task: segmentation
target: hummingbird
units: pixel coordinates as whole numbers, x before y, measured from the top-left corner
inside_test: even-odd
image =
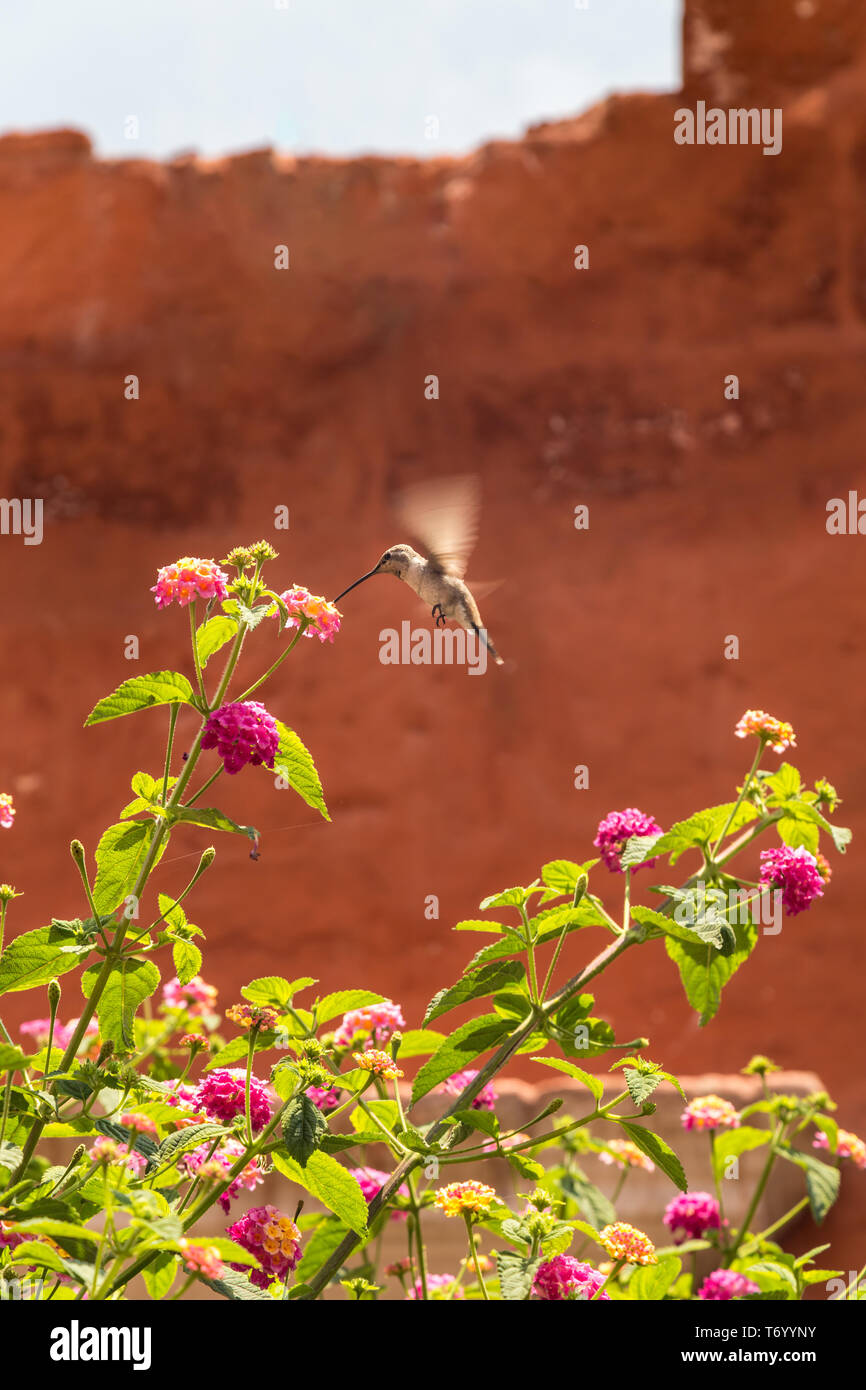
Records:
[[[449,618],[482,639],[496,664],[504,664],[487,635],[475,598],[463,578],[477,536],[481,489],[476,475],[463,476],[414,484],[400,492],[395,499],[395,509],[401,522],[423,543],[430,555],[427,559],[407,543],[394,544],[385,551],[375,566],[338,595],[335,603],[364,581],[378,574],[392,574],[410,586],[424,602],[432,605],[431,614],[439,628]]]

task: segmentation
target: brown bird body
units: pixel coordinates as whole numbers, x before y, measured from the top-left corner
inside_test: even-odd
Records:
[[[392,574],[409,585],[424,602],[430,604],[437,625],[443,625],[448,617],[483,640],[496,664],[504,664],[488,638],[476,600],[462,577],[477,534],[479,495],[477,478],[463,477],[448,480],[417,484],[398,495],[396,506],[398,514],[412,532],[423,540],[431,555],[427,559],[406,543],[394,544],[384,553],[375,567],[337,596],[336,603],[354,587],[377,574]]]

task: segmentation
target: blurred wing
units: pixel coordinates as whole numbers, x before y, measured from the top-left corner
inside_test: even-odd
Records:
[[[446,573],[462,578],[477,538],[480,512],[480,483],[476,474],[426,481],[411,485],[395,497],[395,510],[406,528],[422,542],[432,560]]]

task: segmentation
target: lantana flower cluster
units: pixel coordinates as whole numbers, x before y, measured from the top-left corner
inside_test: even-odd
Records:
[[[162,568],[158,572],[156,585],[152,586],[157,607],[162,609],[174,602],[181,606],[186,606],[192,601],[199,598],[209,601],[213,599],[222,600],[228,596],[228,576],[213,560],[196,557],[184,557],[179,560]]]
[[[300,1231],[292,1220],[271,1204],[252,1209],[226,1230],[229,1237],[259,1260],[262,1269],[251,1269],[236,1263],[231,1266],[240,1272],[246,1272],[254,1285],[265,1290],[274,1279],[283,1279],[296,1267],[300,1254]]]
[[[593,843],[600,851],[603,862],[610,871],[616,873],[624,873],[621,857],[627,841],[633,836],[646,836],[662,833],[662,828],[653,817],[644,813],[636,808],[628,808],[623,811],[609,813],[599,824],[596,838]],[[650,858],[634,868],[643,868],[655,866],[657,858]]]
[[[788,747],[796,747],[796,738],[791,724],[777,719],[762,710],[747,710],[735,726],[735,735],[741,739],[751,735],[758,735],[774,752],[782,754]]]
[[[334,1034],[334,1045],[340,1047],[349,1046],[360,1032],[370,1034],[370,1046],[381,1046],[388,1042],[395,1031],[405,1028],[406,1023],[400,1006],[388,1000],[346,1012]]]
[[[781,889],[783,906],[787,915],[792,916],[808,909],[816,898],[823,896],[825,877],[822,873],[816,856],[801,846],[795,849],[785,846],[762,851],[760,855],[760,881],[762,885]]]
[[[299,585],[295,585],[280,595],[290,615],[285,626],[292,628],[298,627],[302,618],[311,620],[303,635],[310,638],[317,637],[323,642],[327,641],[332,643],[340,628],[342,616],[336,606],[321,596],[312,595],[309,590]]]
[[[740,1117],[732,1103],[714,1094],[700,1097],[689,1103],[681,1116],[681,1123],[685,1129],[712,1130],[725,1127],[736,1128],[740,1123]]]
[[[280,737],[276,722],[260,702],[250,700],[224,704],[208,716],[201,744],[202,749],[215,749],[223,761],[226,772],[235,776],[245,765],[264,766],[272,770],[279,745]]]

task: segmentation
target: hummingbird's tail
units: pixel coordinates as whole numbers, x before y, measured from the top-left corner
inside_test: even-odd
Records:
[[[475,626],[474,630],[477,636],[483,641],[495,663],[500,665],[504,664],[503,660],[489,639],[485,628]]]

